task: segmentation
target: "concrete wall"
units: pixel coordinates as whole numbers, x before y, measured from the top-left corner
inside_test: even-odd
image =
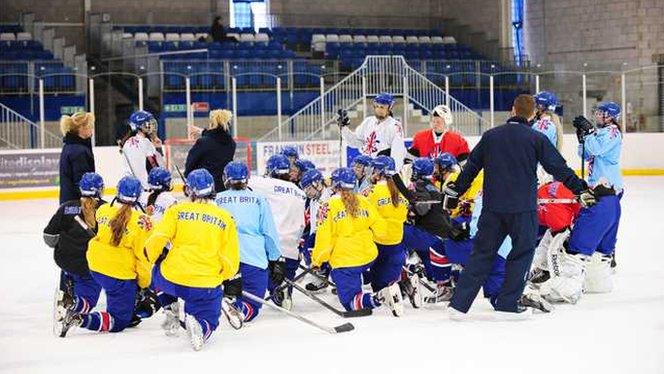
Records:
[[[664,54],[664,1],[658,0],[530,0],[526,2],[525,23],[525,38],[526,50],[534,64],[542,64],[541,70],[559,70],[588,71],[609,70],[619,72],[615,74],[588,74],[588,89],[591,96],[620,103],[620,72],[654,64],[658,55]],[[652,116],[657,115],[657,72],[654,68],[626,74],[628,127],[652,130],[658,126]],[[563,98],[566,108],[578,113],[581,109],[581,77],[570,74],[555,74],[542,79],[542,88],[557,90]]]

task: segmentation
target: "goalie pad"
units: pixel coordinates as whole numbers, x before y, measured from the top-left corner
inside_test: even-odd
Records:
[[[604,255],[598,252],[595,252],[590,259],[587,267],[585,279],[583,287],[585,292],[590,293],[607,293],[612,291],[613,286],[611,264],[611,256]]]

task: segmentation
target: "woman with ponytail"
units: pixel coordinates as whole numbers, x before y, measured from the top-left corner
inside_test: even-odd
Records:
[[[124,177],[118,183],[117,194],[112,202],[102,205],[96,212],[97,235],[88,243],[87,259],[92,277],[104,290],[107,298],[107,310],[103,312],[82,312],[74,308],[68,308],[62,323],[61,336],[65,336],[69,328],[76,326],[99,332],[119,332],[129,326],[134,315],[136,296],[139,289],[146,288],[150,283],[150,269],[144,250],[144,243],[151,229],[151,222],[149,217],[135,208],[142,191],[141,181],[133,177]]]
[[[104,183],[101,176],[95,173],[84,173],[79,183],[81,198],[64,202],[50,220],[43,233],[44,242],[50,247],[54,249],[54,260],[61,270],[60,284],[56,291],[54,307],[54,332],[59,335],[59,327],[65,315],[67,308],[72,308],[79,313],[85,313],[94,308],[97,302],[101,288],[93,279],[90,273],[86,256],[89,241],[97,228],[95,216],[97,208],[105,203],[101,198],[103,193]]]
[[[408,203],[398,190],[392,177],[396,173],[394,160],[390,156],[381,155],[372,160],[371,164],[372,172],[371,179],[372,187],[367,197],[369,201],[377,210],[379,218],[387,228],[386,235],[382,236],[375,235],[375,239],[378,249],[378,256],[371,267],[369,274],[372,290],[377,291],[393,284],[398,281],[406,261],[406,250],[402,243],[404,227],[408,212]]]
[[[79,199],[81,196],[78,184],[83,174],[95,171],[95,164],[92,149],[91,139],[94,129],[94,114],[87,112],[78,112],[70,116],[66,115],[61,117],[60,124],[64,145],[60,157],[60,190],[59,199],[61,204],[67,201]]]
[[[223,171],[226,165],[233,160],[236,148],[236,144],[232,137],[230,130],[231,119],[233,115],[231,111],[227,110],[212,110],[209,115],[209,124],[207,129],[203,130],[202,135],[191,148],[187,156],[184,174],[186,178],[192,170],[201,168],[205,169],[213,176],[215,183],[218,192],[224,191],[225,187],[223,179]]]
[[[357,177],[351,168],[339,168],[332,173],[332,189],[337,193],[318,209],[317,230],[314,247],[312,251],[312,267],[317,271],[326,261],[332,269],[330,275],[337,287],[337,291],[340,302],[346,310],[373,309],[385,303],[389,306],[395,316],[402,315],[397,305],[400,298],[398,286],[393,285],[372,293],[365,293],[362,289],[362,274],[368,270],[378,255],[378,250],[375,243],[375,237],[385,237],[387,227],[372,204],[364,197],[354,192]]]

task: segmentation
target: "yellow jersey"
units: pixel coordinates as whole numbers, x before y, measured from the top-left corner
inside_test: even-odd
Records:
[[[312,253],[312,266],[319,266],[325,262],[329,262],[332,268],[338,268],[360,266],[371,263],[377,256],[378,252],[374,239],[375,234],[384,235],[385,229],[383,221],[378,219],[378,214],[375,207],[364,197],[356,194],[359,201],[357,217],[352,217],[346,210],[340,195],[332,196],[327,203],[320,207],[318,217],[318,224],[314,247]]]
[[[403,225],[406,220],[408,212],[408,202],[399,192],[399,202],[396,207],[392,204],[392,200],[388,186],[386,181],[380,181],[372,187],[367,197],[369,201],[376,209],[379,215],[379,219],[384,221],[386,231],[385,236],[374,235],[376,243],[384,245],[393,245],[401,243],[403,236]]]
[[[151,266],[144,252],[145,241],[149,234],[152,224],[148,216],[132,209],[126,229],[118,246],[112,245],[112,231],[109,223],[116,215],[123,205],[118,203],[113,205],[107,203],[100,206],[96,213],[96,218],[98,229],[96,236],[89,241],[86,256],[90,270],[121,280],[129,280],[136,279],[140,288],[147,288],[151,281]]]
[[[214,288],[237,273],[239,266],[239,246],[237,229],[234,221],[230,213],[211,202],[189,202],[179,203],[170,207],[166,210],[162,219],[155,227],[146,244],[147,255],[150,261],[154,263],[167,243],[171,241],[171,247],[166,257],[161,264],[161,274],[168,280],[179,285],[204,288]]]

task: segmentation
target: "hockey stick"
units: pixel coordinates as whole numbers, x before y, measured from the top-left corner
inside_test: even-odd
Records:
[[[326,332],[332,334],[347,332],[354,330],[354,326],[350,323],[346,323],[338,326],[331,327],[320,325],[299,314],[293,312],[279,306],[268,303],[263,299],[245,291],[242,291],[242,295],[248,299],[262,304],[268,307],[292,317],[302,322]]]
[[[585,141],[582,141],[581,144],[582,148],[581,163],[581,179],[585,179]]]
[[[427,282],[423,281],[421,276],[418,276],[418,280],[421,285],[431,292],[435,292],[436,290],[434,287],[430,286]],[[415,273],[413,272],[405,266],[402,266],[402,269],[409,275],[414,275]]]
[[[96,234],[77,214],[76,216],[75,214],[74,219],[86,232],[91,238],[96,236]]]
[[[360,317],[367,316],[372,314],[372,309],[363,309],[347,311],[343,311],[336,308],[332,306],[314,294],[295,283],[287,279],[283,280],[291,286],[297,290],[320,304],[327,309],[340,316],[346,318]]]
[[[271,291],[270,295],[263,300],[268,301],[272,299],[274,294],[290,286],[286,283],[284,283],[273,290]],[[297,275],[292,281],[292,282],[296,282],[303,278],[305,276],[310,273],[310,269],[307,271],[305,271]]]

